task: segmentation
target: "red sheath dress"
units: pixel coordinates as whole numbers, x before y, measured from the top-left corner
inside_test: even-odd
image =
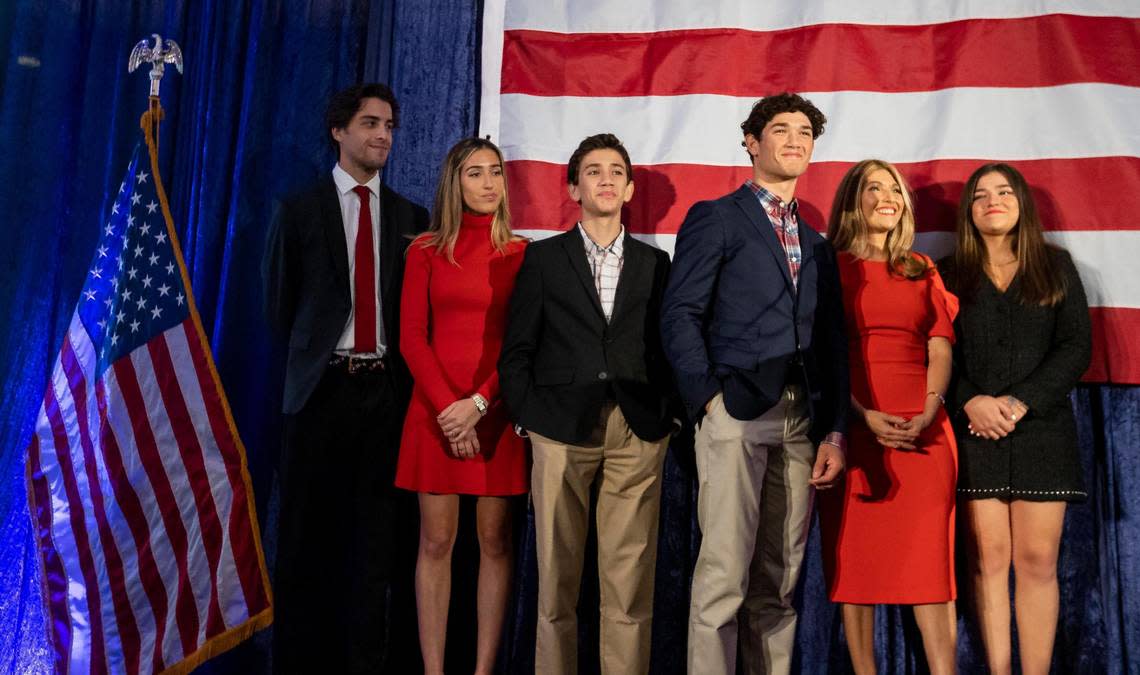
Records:
[[[515,434],[499,397],[497,365],[505,328],[507,307],[526,244],[522,241],[510,243],[505,252],[496,251],[490,240],[491,217],[465,213],[454,251],[455,265],[442,254],[413,242],[408,249],[401,301],[400,348],[414,378],[414,389],[403,429],[395,482],[398,487],[419,492],[500,496],[525,493],[528,489],[526,456],[523,440]],[[478,392],[488,400],[491,409],[476,425],[481,451],[472,459],[455,457],[435,418],[447,405]]]
[[[954,518],[957,465],[957,449],[951,424],[943,408],[934,421],[917,439],[915,450],[884,448],[861,420],[852,420],[848,437],[846,478],[839,489],[819,493],[824,568],[832,601],[857,604],[923,604],[950,601],[956,597],[954,566]],[[850,351],[851,393],[864,407],[907,418],[921,414],[927,395],[926,368],[928,338],[939,336],[954,340],[952,322],[958,307],[958,299],[947,291],[932,262],[926,275],[913,281],[889,272],[887,262],[863,260],[842,252],[838,257]]]

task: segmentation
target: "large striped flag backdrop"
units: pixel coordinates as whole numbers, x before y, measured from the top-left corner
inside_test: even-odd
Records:
[[[1015,164],[1031,182],[1050,239],[1072,251],[1088,292],[1094,327],[1094,356],[1087,380],[1140,384],[1140,200],[1140,4],[1133,0],[1041,0],[859,3],[842,0],[782,0],[760,3],[743,0],[488,0],[484,8],[480,134],[489,134],[505,151],[516,228],[531,236],[543,236],[574,223],[578,209],[565,192],[565,161],[585,136],[609,130],[621,137],[634,158],[636,191],[625,220],[633,233],[669,251],[686,212],[694,202],[726,194],[751,176],[739,126],[757,97],[786,90],[803,93],[829,116],[826,132],[817,142],[811,167],[796,187],[803,215],[822,231],[840,177],[855,162],[872,156],[897,163],[916,192],[920,249],[938,256],[951,250],[956,204],[968,173],[985,161],[1002,160]]]
[[[201,326],[158,172],[157,153],[147,124],[147,139],[136,148],[105,223],[42,404],[27,458],[29,501],[40,557],[54,672],[76,674],[186,672],[210,656],[228,648],[271,622],[270,592],[244,453]]]

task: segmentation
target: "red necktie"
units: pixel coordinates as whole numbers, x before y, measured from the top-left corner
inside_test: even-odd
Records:
[[[371,353],[376,351],[376,307],[375,264],[373,246],[373,232],[370,208],[370,190],[365,186],[356,186],[353,190],[360,198],[361,202],[355,246],[354,286],[355,292],[354,353]]]

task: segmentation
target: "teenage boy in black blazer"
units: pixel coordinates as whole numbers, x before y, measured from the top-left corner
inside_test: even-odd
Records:
[[[670,402],[674,385],[660,345],[658,320],[670,260],[664,252],[632,238],[621,223],[621,208],[633,195],[632,167],[627,151],[612,133],[585,138],[568,161],[568,190],[581,207],[580,222],[564,233],[529,245],[515,284],[499,366],[502,395],[516,422],[529,433],[533,448],[532,495],[535,513],[539,579],[538,618],[535,671],[545,673],[577,673],[577,603],[587,531],[591,485],[599,481],[597,510],[602,673],[644,673],[648,671],[662,463],[673,424]]]
[[[405,251],[411,236],[427,227],[427,212],[382,184],[379,172],[386,162],[400,111],[393,92],[382,83],[352,86],[334,95],[327,106],[326,124],[339,156],[334,169],[308,188],[281,201],[271,229],[263,269],[266,312],[273,327],[289,341],[283,408],[286,419],[280,474],[281,498],[275,582],[274,672],[282,673],[371,673],[402,667],[388,660],[385,620],[388,588],[393,572],[396,494],[392,483],[403,417],[410,396],[411,378],[398,350],[399,301]]]

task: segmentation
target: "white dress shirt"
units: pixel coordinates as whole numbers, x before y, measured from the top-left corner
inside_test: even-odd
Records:
[[[355,269],[355,252],[361,201],[353,189],[359,185],[356,180],[340,167],[338,162],[332,172],[334,181],[337,188],[347,248],[348,264],[348,280],[352,305],[352,309],[335,349],[337,353],[348,354],[354,352],[355,323],[357,302],[354,277]],[[379,194],[381,182],[378,172],[365,185],[370,191],[370,212],[372,217],[374,266],[376,275],[374,282],[378,293],[373,300],[375,307],[377,346],[376,356],[382,356],[386,351],[386,346],[379,289],[380,285],[380,215]]]

